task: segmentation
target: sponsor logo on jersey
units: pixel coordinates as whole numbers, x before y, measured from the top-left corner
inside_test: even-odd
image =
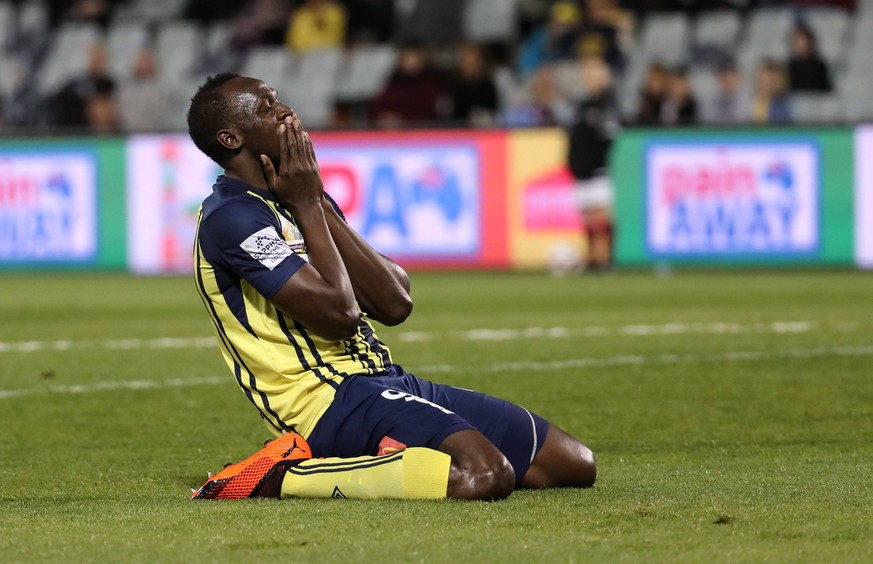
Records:
[[[240,244],[240,247],[247,252],[255,259],[271,271],[286,258],[295,252],[292,249],[284,239],[271,227],[266,227],[251,235]]]

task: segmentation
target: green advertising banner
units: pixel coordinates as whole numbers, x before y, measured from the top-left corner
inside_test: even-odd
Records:
[[[854,261],[853,209],[854,187],[853,130],[849,128],[819,129],[750,129],[724,130],[702,129],[626,129],[616,142],[611,158],[611,174],[614,183],[617,227],[616,260],[620,265],[685,264],[851,265]]]
[[[71,138],[54,140],[40,139],[0,140],[0,268],[97,268],[120,269],[126,268],[125,142],[121,138]]]

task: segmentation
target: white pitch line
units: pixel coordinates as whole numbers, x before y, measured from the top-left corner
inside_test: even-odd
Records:
[[[444,332],[404,331],[394,337],[401,342],[423,342],[441,340],[448,338],[465,341],[508,341],[538,338],[559,339],[578,337],[641,337],[663,335],[702,334],[762,334],[805,333],[821,328],[819,323],[810,321],[777,321],[770,323],[744,324],[720,322],[698,323],[634,324],[614,327],[602,326],[591,326],[578,328],[558,327],[531,327],[515,329],[494,329],[486,328]],[[164,337],[148,339],[137,338],[96,341],[75,341],[69,340],[0,342],[0,353],[31,353],[47,351],[171,349],[208,348],[217,347],[216,337]],[[842,332],[851,332],[861,330],[860,323],[837,323],[832,329]]]
[[[138,390],[196,386],[203,385],[214,385],[229,381],[229,377],[204,377],[202,378],[182,379],[178,378],[162,380],[104,381],[90,384],[58,385],[53,385],[42,388],[14,389],[0,390],[0,399],[5,399],[31,395],[52,394],[74,395],[117,390]]]
[[[803,359],[833,356],[873,356],[873,345],[868,346],[843,346],[787,349],[763,351],[730,351],[722,353],[702,354],[665,354],[648,356],[640,355],[624,355],[598,358],[594,357],[544,361],[515,361],[489,364],[482,367],[454,367],[450,365],[434,365],[421,368],[421,373],[437,372],[464,371],[495,372],[526,371],[537,372],[581,368],[638,365],[662,365],[723,362],[740,362],[783,359]]]
[[[492,363],[478,366],[473,365],[457,366],[445,364],[418,367],[412,371],[427,378],[430,374],[456,372],[502,373],[523,371],[537,372],[598,367],[637,365],[667,365],[697,363],[738,362],[784,359],[804,359],[834,356],[873,356],[873,345],[867,346],[842,346],[801,349],[797,348],[766,351],[733,351],[709,354],[667,354],[647,356],[641,355],[622,355],[610,357],[587,357],[540,362],[526,361]],[[184,379],[116,381],[110,381],[64,386],[53,385],[42,388],[0,389],[0,400],[43,394],[83,394],[119,390],[141,390],[226,384],[230,385],[232,378],[228,376]]]

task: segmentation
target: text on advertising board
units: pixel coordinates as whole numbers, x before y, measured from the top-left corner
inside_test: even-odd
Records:
[[[819,238],[819,157],[816,144],[795,142],[705,144],[653,144],[646,153],[647,204],[646,215],[648,248],[651,255],[702,254],[725,255],[750,254],[807,254],[817,251]]]
[[[93,259],[97,252],[96,233],[96,196],[95,161],[91,154],[42,151],[37,153],[20,152],[0,153],[0,260],[29,262],[34,261],[72,261]]]

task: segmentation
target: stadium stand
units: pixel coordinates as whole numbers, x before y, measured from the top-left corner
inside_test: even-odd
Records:
[[[158,76],[170,95],[166,116],[157,121],[182,129],[187,100],[206,75],[227,69],[265,78],[288,96],[313,128],[368,126],[367,112],[358,112],[345,121],[337,119],[336,104],[364,106],[378,95],[393,71],[399,43],[412,39],[431,45],[437,70],[450,77],[456,61],[456,45],[464,39],[484,46],[495,63],[491,67],[503,110],[523,100],[529,84],[514,69],[514,56],[526,36],[547,20],[550,0],[450,0],[439,2],[396,0],[392,3],[394,23],[391,42],[362,42],[353,37],[343,49],[326,49],[295,57],[280,44],[266,43],[242,46],[234,43],[239,21],[233,17],[205,23],[183,18],[191,0],[132,0],[116,2],[106,21],[80,21],[62,10],[56,26],[54,6],[40,1],[16,2],[0,0],[0,93],[6,109],[22,84],[35,84],[38,95],[48,100],[67,81],[86,70],[89,48],[100,41],[107,45],[110,75],[120,84],[130,79],[138,52],[146,46],[155,50]],[[717,68],[732,62],[739,68],[743,91],[750,92],[759,62],[767,58],[786,64],[790,53],[790,32],[799,22],[811,30],[835,87],[832,93],[790,95],[795,122],[834,123],[873,119],[873,56],[873,0],[859,0],[852,11],[852,2],[760,2],[710,2],[722,9],[675,10],[684,3],[668,3],[674,11],[645,11],[639,6],[659,3],[623,3],[636,19],[632,40],[621,45],[626,59],[615,69],[618,99],[625,119],[632,122],[637,113],[642,80],[651,63],[659,62],[671,69],[682,67],[688,74],[696,99],[706,101],[718,92]],[[577,59],[554,64],[554,78],[562,95],[573,101],[583,97]],[[621,3],[604,0],[577,1],[582,14],[599,6],[620,7]],[[7,121],[4,130],[48,127],[52,124]],[[242,13],[254,3],[243,2],[230,13]],[[451,125],[446,119],[432,125]]]

